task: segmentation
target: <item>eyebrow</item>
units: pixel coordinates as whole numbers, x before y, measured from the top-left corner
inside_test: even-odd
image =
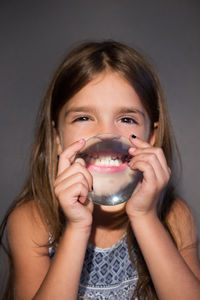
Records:
[[[121,107],[118,111],[118,113],[132,113],[141,115],[145,120],[145,113],[141,110],[134,107]]]
[[[75,107],[69,108],[69,109],[65,111],[65,118],[71,113],[83,112],[87,113],[92,112],[94,113],[98,111],[96,109],[95,107],[87,106],[81,106],[79,107]],[[121,107],[116,111],[117,115],[119,113],[129,113],[138,114],[142,116],[144,120],[146,118],[145,113],[141,110],[137,108],[133,107]]]

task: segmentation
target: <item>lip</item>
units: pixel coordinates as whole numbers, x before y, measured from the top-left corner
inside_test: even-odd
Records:
[[[102,166],[92,164],[88,164],[87,167],[91,172],[106,173],[116,173],[124,171],[127,167],[127,163],[123,163],[119,166],[114,166],[100,165]]]

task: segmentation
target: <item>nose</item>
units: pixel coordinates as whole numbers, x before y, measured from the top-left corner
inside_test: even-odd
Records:
[[[118,139],[120,138],[120,135],[115,133],[105,133],[101,134],[96,135],[102,140]]]
[[[114,124],[109,122],[110,123],[104,123],[106,122],[99,124],[98,125],[98,129],[97,127],[96,135],[105,135],[105,140],[107,135],[109,139],[109,137],[108,135],[112,134],[113,135],[118,135],[120,134],[118,129],[117,128]]]

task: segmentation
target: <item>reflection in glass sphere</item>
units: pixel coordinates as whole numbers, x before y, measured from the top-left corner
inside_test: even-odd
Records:
[[[130,162],[131,157],[128,152],[128,149],[132,146],[128,138],[115,134],[107,133],[105,134],[97,135],[87,140],[84,148],[77,154],[75,159],[80,158],[84,159],[86,166],[92,175],[93,177],[93,191],[89,193],[88,198],[95,203],[101,205],[117,205],[126,201],[130,198],[138,182],[141,178],[141,173],[138,171],[133,171],[128,165],[129,160]]]

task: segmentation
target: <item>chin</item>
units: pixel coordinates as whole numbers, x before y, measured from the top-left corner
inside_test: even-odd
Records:
[[[107,212],[115,213],[116,212],[120,212],[124,211],[126,204],[125,202],[117,205],[108,206],[102,205],[99,206],[98,204],[99,208],[100,207],[102,211]]]

